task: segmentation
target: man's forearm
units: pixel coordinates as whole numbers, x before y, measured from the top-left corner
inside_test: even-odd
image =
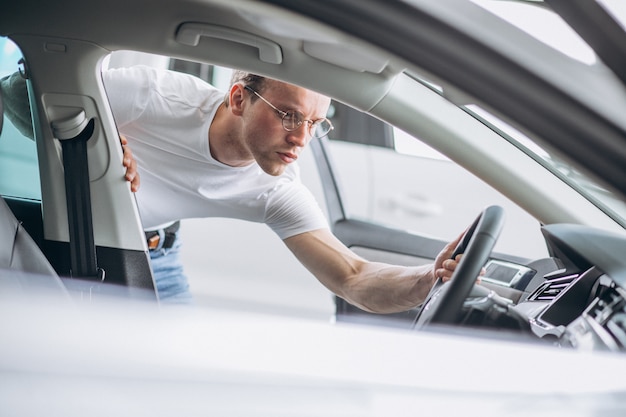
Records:
[[[406,311],[419,305],[424,301],[435,281],[432,264],[415,267],[406,267],[376,263],[367,263],[363,267],[358,276],[349,279],[342,296],[349,302],[366,311],[385,314]]]

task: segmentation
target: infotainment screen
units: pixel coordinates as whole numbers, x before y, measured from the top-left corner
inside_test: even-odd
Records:
[[[490,260],[485,267],[486,271],[485,275],[480,279],[488,282],[511,287],[513,287],[521,281],[527,282],[535,275],[536,271],[525,266],[516,264],[509,262],[497,260]]]

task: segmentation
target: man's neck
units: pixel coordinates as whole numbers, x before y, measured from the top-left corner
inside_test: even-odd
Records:
[[[238,129],[238,124],[232,120],[232,116],[229,112],[227,108],[223,102],[219,107],[209,129],[208,136],[211,155],[214,159],[226,165],[236,167],[247,166],[254,162],[254,159],[245,148],[241,142],[241,133]]]

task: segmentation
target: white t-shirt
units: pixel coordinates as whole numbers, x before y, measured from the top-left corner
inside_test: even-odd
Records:
[[[136,196],[144,228],[149,229],[180,219],[210,217],[226,217],[266,223],[283,239],[304,232],[328,227],[326,219],[310,191],[300,182],[299,167],[291,163],[282,175],[276,177],[266,174],[256,163],[243,167],[230,167],[214,159],[210,154],[208,131],[219,105],[224,100],[224,93],[195,77],[185,74],[142,66],[129,68],[114,69],[103,72],[104,83],[118,129],[127,138],[137,163],[142,184]]]

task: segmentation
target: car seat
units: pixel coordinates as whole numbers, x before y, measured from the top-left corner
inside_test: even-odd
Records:
[[[65,292],[65,287],[56,272],[38,246],[9,208],[4,198],[0,197],[0,291],[9,288],[25,290],[32,288],[53,288]],[[0,93],[0,134],[2,131],[4,109],[2,95]]]

